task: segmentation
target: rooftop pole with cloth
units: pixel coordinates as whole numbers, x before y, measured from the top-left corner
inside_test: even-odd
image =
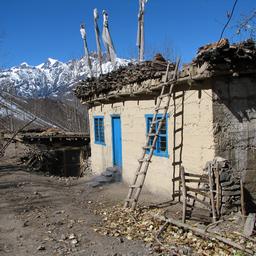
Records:
[[[97,21],[99,17],[98,11],[96,7],[94,10],[94,26],[96,39],[97,51],[98,58],[100,67],[100,74],[102,74],[102,52],[100,42],[100,37],[99,35],[100,33]]]
[[[103,11],[103,31],[102,36],[105,47],[106,48],[108,61],[112,61],[111,62],[114,68],[115,67],[116,61],[116,55],[112,39],[110,33],[108,23],[108,15],[106,11],[104,9]]]
[[[83,24],[81,24],[80,29],[81,36],[83,40],[84,45],[85,57],[87,58],[88,66],[90,71],[91,77],[93,76],[92,73],[92,66],[90,58],[89,53],[87,42],[86,37],[85,25]]]
[[[145,3],[147,3],[147,0],[139,0],[139,6],[138,23],[137,39],[138,53],[138,58],[139,62],[142,62],[144,59],[144,19]]]

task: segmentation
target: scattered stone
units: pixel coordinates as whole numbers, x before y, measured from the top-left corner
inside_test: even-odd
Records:
[[[65,213],[65,210],[60,210],[58,211],[57,211],[53,214],[61,214]]]
[[[71,234],[67,237],[71,240],[71,239],[75,239],[75,234],[71,233],[73,234]]]
[[[23,227],[25,227],[29,226],[29,221],[27,220],[23,223]]]
[[[40,251],[46,250],[46,249],[44,245],[41,245],[37,247],[37,250]]]
[[[118,238],[118,239],[120,243],[123,243],[124,241],[125,240],[121,237]]]
[[[76,239],[72,239],[71,242],[72,245],[74,245],[78,244],[78,240]]]

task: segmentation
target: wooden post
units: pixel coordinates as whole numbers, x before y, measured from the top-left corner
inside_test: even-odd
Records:
[[[100,74],[104,73],[102,71],[102,52],[100,42],[100,38],[99,34],[100,34],[98,25],[97,21],[99,17],[98,12],[98,11],[95,7],[94,12],[94,25],[96,41],[97,48],[97,52],[100,68]]]
[[[138,23],[137,41],[138,51],[138,58],[139,62],[142,62],[144,58],[144,12],[146,0],[139,0],[139,6]]]
[[[220,164],[216,163],[215,174],[216,191],[216,210],[218,217],[220,217],[221,203],[222,203],[221,196],[222,195],[220,183],[219,170],[219,165]]]
[[[186,186],[185,175],[185,171],[183,166],[181,166],[180,170],[182,185],[182,189],[183,205],[182,222],[185,223],[186,221],[186,217],[187,201],[187,193]]]
[[[90,71],[91,77],[93,76],[92,70],[92,66],[90,58],[89,53],[86,37],[85,25],[83,24],[81,24],[80,29],[80,31],[83,41],[85,56],[87,59],[88,66]]]
[[[215,205],[213,191],[213,179],[212,175],[213,177],[212,169],[212,165],[211,162],[208,166],[209,183],[210,191],[210,197],[212,210],[212,214],[213,222],[216,222],[216,216]]]
[[[245,205],[244,190],[242,177],[240,177],[240,188],[241,194],[240,198],[241,202],[240,200],[241,204],[241,210],[243,223],[245,223],[246,219],[246,212]]]

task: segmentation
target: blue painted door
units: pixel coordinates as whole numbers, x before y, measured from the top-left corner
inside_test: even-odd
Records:
[[[112,138],[113,156],[113,165],[115,166],[122,167],[122,146],[121,127],[121,123],[120,116],[112,116]]]

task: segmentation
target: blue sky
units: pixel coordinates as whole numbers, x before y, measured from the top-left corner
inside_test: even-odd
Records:
[[[0,9],[0,35],[4,35],[0,43],[0,66],[7,67],[17,65],[25,61],[32,65],[36,65],[43,62],[49,57],[58,59],[62,61],[81,57],[83,53],[82,42],[79,30],[80,23],[85,22],[87,29],[89,47],[92,52],[96,47],[93,26],[93,10],[96,6],[101,14],[103,8],[108,11],[110,28],[116,50],[119,57],[127,58],[136,56],[136,43],[138,0],[1,0]],[[218,40],[222,29],[227,19],[226,14],[232,7],[234,0],[149,0],[146,6],[145,23],[145,33],[146,55],[151,56],[154,52],[163,51],[171,56],[168,52],[173,51],[175,55],[180,55],[184,62],[189,62],[195,54],[198,47],[207,43]],[[241,14],[247,14],[252,8],[256,8],[256,0],[239,0],[231,25],[235,24]],[[244,36],[234,36],[234,30],[229,30],[224,34],[234,41],[244,39]],[[102,27],[102,17],[100,17],[100,27]]]

